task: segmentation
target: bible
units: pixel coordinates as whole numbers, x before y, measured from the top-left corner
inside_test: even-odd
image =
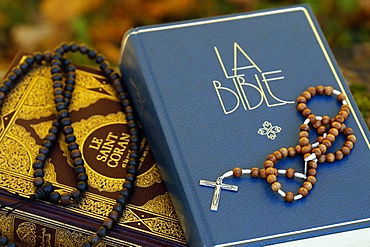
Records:
[[[168,190],[190,246],[261,246],[303,239],[314,241],[315,237],[361,229],[370,229],[369,196],[363,191],[370,186],[368,164],[370,156],[370,134],[315,18],[308,4],[289,7],[160,25],[134,28],[127,32],[122,41],[121,56],[121,72],[135,104],[139,117]],[[347,147],[343,148],[344,157],[340,156],[340,151],[351,131],[344,135],[340,125],[340,134],[335,141],[325,131],[317,131],[312,125],[313,121],[320,123],[325,129],[333,125],[337,113],[345,107],[350,113],[344,124],[352,129],[357,140],[349,155]],[[323,156],[310,151],[307,156],[303,156],[302,123],[311,128],[305,145],[317,147],[325,137],[334,143]],[[298,96],[305,95],[309,100],[314,94],[323,94],[324,85],[328,95],[344,95],[340,102],[333,96],[313,96],[306,105],[318,118],[307,119],[301,113],[304,109]],[[261,179],[264,168],[274,168],[271,178]],[[275,167],[266,160],[280,158]],[[300,189],[300,193],[292,194],[286,191],[291,190],[295,192]],[[318,164],[314,171],[310,170],[314,163]],[[287,156],[286,150],[290,150],[293,157]],[[310,182],[303,184],[311,175]],[[281,190],[276,180],[281,183]]]

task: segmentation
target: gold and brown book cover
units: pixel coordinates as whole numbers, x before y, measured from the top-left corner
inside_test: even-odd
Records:
[[[25,205],[7,216],[5,210],[0,211],[0,227],[6,235],[19,246],[35,247],[40,246],[79,246],[100,225],[102,220],[108,215],[123,184],[127,165],[129,135],[125,117],[111,85],[107,84],[99,71],[88,68],[78,67],[76,74],[77,80],[70,107],[70,115],[77,140],[86,163],[86,168],[89,179],[89,189],[84,198],[78,204],[66,207],[58,206],[42,201],[36,201]],[[4,104],[1,115],[0,144],[0,205],[8,205],[21,200],[18,194],[24,197],[34,192],[32,164],[40,148],[43,137],[47,134],[55,113],[50,71],[47,67],[39,67],[27,75],[13,90]],[[187,246],[180,224],[158,170],[150,148],[145,138],[142,143],[142,156],[139,173],[133,195],[128,204],[124,215],[115,227],[99,246]],[[76,186],[74,170],[67,154],[68,148],[62,140],[54,149],[46,166],[45,176],[59,191],[70,191]],[[11,68],[24,58],[27,53],[20,52],[13,61]]]

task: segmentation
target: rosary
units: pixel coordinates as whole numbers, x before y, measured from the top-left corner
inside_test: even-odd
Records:
[[[14,210],[16,206],[19,207],[34,200],[46,200],[51,203],[66,206],[79,201],[84,195],[88,188],[88,179],[84,165],[84,160],[77,144],[68,110],[74,89],[76,77],[75,66],[64,55],[69,52],[73,53],[78,52],[83,55],[96,62],[109,83],[113,85],[126,117],[127,123],[130,133],[130,147],[129,159],[125,181],[118,197],[117,198],[112,210],[96,231],[82,246],[87,247],[94,246],[99,243],[102,238],[108,235],[110,231],[123,215],[124,209],[133,191],[134,185],[138,171],[140,155],[140,147],[141,137],[135,114],[127,91],[119,74],[115,73],[108,63],[102,55],[84,45],[79,45],[74,43],[68,44],[63,43],[52,52],[48,52],[42,53],[38,52],[28,57],[16,67],[4,78],[0,87],[0,110],[7,96],[20,80],[24,76],[28,73],[35,67],[39,65],[46,65],[51,67],[50,71],[52,76],[54,99],[57,112],[48,133],[44,138],[38,154],[32,165],[33,169],[35,192],[22,202],[11,205],[0,205],[0,208],[12,207],[14,209],[8,211],[8,215]],[[45,171],[44,170],[46,162],[50,155],[51,150],[59,138],[62,132],[64,135],[64,140],[67,144],[70,157],[73,161],[73,165],[76,176],[76,187],[71,193],[54,191],[54,188],[52,184],[44,180]],[[15,247],[15,243],[10,241],[8,237],[4,235],[0,228],[0,246]]]
[[[345,95],[339,91],[334,89],[330,86],[319,86],[315,87],[310,87],[297,98],[297,109],[306,119],[300,127],[299,143],[296,147],[282,148],[268,155],[264,164],[264,168],[260,169],[256,167],[249,169],[244,169],[236,167],[232,170],[226,172],[219,177],[214,181],[200,180],[200,186],[215,187],[210,209],[213,211],[217,211],[220,198],[221,189],[233,191],[237,192],[238,186],[223,183],[224,179],[233,177],[238,178],[244,175],[249,175],[254,178],[259,177],[266,180],[271,186],[271,189],[285,199],[286,202],[292,202],[303,198],[307,196],[309,192],[316,183],[316,176],[318,164],[326,162],[331,163],[337,160],[342,160],[344,156],[349,155],[356,141],[356,138],[352,129],[347,127],[344,123],[350,112],[350,108],[347,103]],[[342,104],[338,114],[332,119],[328,116],[316,116],[307,106],[307,102],[316,95],[333,96]],[[275,168],[276,163],[280,160],[286,157],[293,157],[299,154],[303,155],[304,163],[304,169],[303,173],[297,172],[292,168],[286,169],[279,169]],[[304,179],[303,183],[296,194],[292,192],[286,192],[282,190],[282,185],[277,180],[278,175],[284,175],[290,179],[295,178]],[[343,134],[346,138],[346,140],[341,148],[333,153],[327,151],[333,144],[339,134]],[[318,136],[315,143],[310,144],[309,138],[310,124],[317,132]]]

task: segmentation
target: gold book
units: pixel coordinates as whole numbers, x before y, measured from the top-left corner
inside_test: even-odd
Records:
[[[19,246],[33,247],[38,246],[79,246],[93,233],[110,212],[124,182],[129,151],[127,147],[129,143],[129,135],[124,114],[112,86],[107,83],[99,71],[88,68],[78,67],[76,73],[76,84],[69,111],[77,141],[85,161],[88,177],[89,189],[85,196],[79,203],[66,207],[54,205],[43,201],[36,201],[25,205],[6,217],[6,210],[0,211],[0,227],[7,236]],[[4,104],[1,116],[0,145],[0,205],[8,205],[22,200],[17,194],[26,197],[34,192],[32,164],[41,146],[42,140],[47,133],[56,112],[53,97],[51,75],[48,67],[42,66],[33,70],[14,88]],[[167,191],[159,173],[158,168],[146,139],[141,142],[142,154],[140,168],[133,195],[126,208],[124,215],[119,222],[99,246],[186,246],[186,241]],[[65,141],[59,141],[59,145],[55,146],[46,165],[45,179],[53,184],[56,190],[71,191],[76,185],[74,172]],[[9,71],[25,58],[26,53],[21,52],[16,56]]]

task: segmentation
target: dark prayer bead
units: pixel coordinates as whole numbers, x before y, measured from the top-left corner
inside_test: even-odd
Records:
[[[99,53],[95,59],[95,61],[98,65],[99,64],[105,61],[105,57],[102,55],[100,54]]]
[[[40,160],[35,160],[33,163],[33,169],[36,169],[34,170],[39,169],[43,169],[44,167],[44,162]]]
[[[58,134],[59,130],[59,128],[55,126],[53,126],[49,129],[49,133],[56,135]]]
[[[97,244],[98,242],[99,244],[100,238],[97,234],[93,234],[95,235],[90,236],[89,240],[89,244],[90,242],[93,246]]]
[[[128,197],[130,197],[131,194],[131,190],[127,188],[123,188],[120,192],[121,195]]]
[[[77,188],[82,192],[86,192],[88,187],[87,183],[84,181],[80,181],[79,183],[78,181]]]
[[[132,181],[128,180],[126,180],[123,185],[123,187],[128,189],[131,190],[134,188],[134,183]],[[236,171],[237,174],[236,175],[240,175],[238,176],[240,177],[242,173],[240,172],[242,172],[240,168],[240,171]],[[238,177],[234,175],[236,174],[233,175],[236,177]]]
[[[37,177],[35,178],[33,184],[34,182],[35,187],[41,187],[42,185],[43,183],[44,185],[44,179],[41,177]]]
[[[126,204],[128,200],[127,198],[128,197],[121,194],[117,197],[116,201],[121,204],[124,205]]]
[[[80,172],[77,176],[78,181],[87,181],[88,178],[86,173],[82,172],[81,174]]]
[[[108,235],[109,232],[107,228],[103,226],[100,226],[97,231],[97,235],[100,237],[104,237]]]
[[[48,133],[44,139],[47,140],[48,140],[54,143],[57,139],[56,135],[52,133]]]
[[[121,215],[118,211],[114,210],[112,210],[109,214],[109,215],[108,217],[112,219],[114,222],[118,222],[118,221],[121,216]]]
[[[6,246],[8,244],[9,240],[6,236],[0,236],[0,245]]]
[[[91,49],[91,50],[88,51],[87,55],[89,59],[95,59],[97,55],[97,52],[96,51]]]
[[[114,221],[110,218],[106,218],[103,222],[102,225],[108,229],[108,230],[112,229],[114,225]]]
[[[33,54],[35,61],[39,64],[42,62],[43,58],[43,54],[39,52],[37,52]]]
[[[106,61],[102,62],[99,66],[100,70],[103,71],[105,71],[103,70],[109,67],[109,63]]]
[[[61,197],[59,192],[55,192],[55,191],[51,193],[49,198],[50,202],[54,204],[58,204],[59,201]]]
[[[62,205],[66,205],[70,204],[71,198],[70,194],[65,192],[66,193],[62,193],[61,196],[60,201]]]
[[[69,134],[65,136],[65,140],[68,144],[76,141],[76,139],[75,135],[71,134]]]
[[[132,174],[127,174],[126,176],[126,180],[135,181],[136,177],[136,175]]]
[[[70,121],[70,119],[68,118],[63,118],[62,121],[62,125],[64,126],[63,129],[63,134],[66,135],[73,134],[73,130],[72,126],[68,124]],[[67,123],[65,126],[64,123]],[[64,120],[66,121],[63,121]]]
[[[85,168],[83,167],[85,166],[79,165],[77,166],[75,166],[75,173],[78,174],[82,172],[86,172]]]
[[[83,44],[79,46],[78,50],[79,50],[81,54],[87,54],[89,52],[89,48],[85,45]]]
[[[91,243],[87,242],[84,242],[82,245],[82,247],[93,247]]]
[[[78,201],[81,197],[82,195],[81,191],[77,190],[79,189],[75,189],[71,192],[71,196],[74,201]]]
[[[41,188],[44,192],[46,197],[50,195],[54,190],[54,188],[52,184],[47,182],[48,183],[44,183],[41,187]]]
[[[43,162],[46,162],[47,158],[48,157],[44,154],[40,153],[36,156],[36,160],[39,160]]]
[[[71,151],[75,149],[78,149],[79,147],[77,143],[76,142],[72,142],[68,144],[68,148],[70,152]]]
[[[113,210],[115,210],[121,214],[122,214],[124,210],[124,206],[126,203],[123,204],[118,202],[113,206]],[[120,196],[122,196],[121,194]]]
[[[69,47],[71,52],[75,52],[78,51],[78,47],[79,48],[77,44],[73,43],[71,43]]]
[[[35,178],[38,177],[43,177],[44,175],[44,170],[42,169],[35,169],[33,175]]]

